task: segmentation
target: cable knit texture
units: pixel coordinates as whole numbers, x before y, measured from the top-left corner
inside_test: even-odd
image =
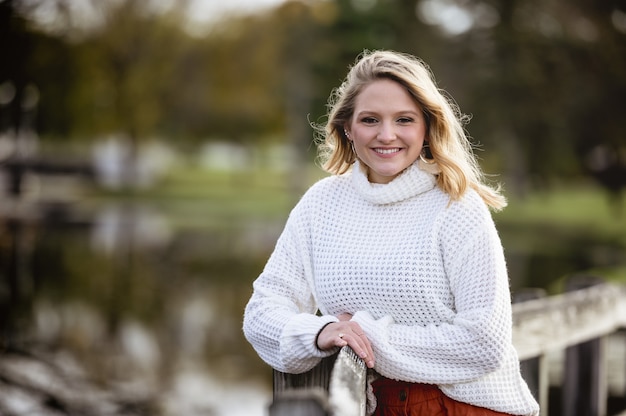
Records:
[[[350,313],[366,332],[374,348],[377,372],[386,377],[403,381],[437,384],[450,398],[510,414],[533,415],[538,413],[538,406],[520,375],[518,358],[511,341],[511,309],[508,277],[500,240],[487,206],[474,191],[468,191],[461,200],[451,202],[449,196],[437,187],[435,176],[420,169],[417,162],[388,184],[371,184],[358,161],[348,174],[323,179],[311,187],[294,208],[263,272],[254,283],[254,291],[244,313],[244,333],[262,359],[278,371],[300,373],[308,370],[336,351],[320,351],[315,344],[315,337],[321,328],[341,313]]]

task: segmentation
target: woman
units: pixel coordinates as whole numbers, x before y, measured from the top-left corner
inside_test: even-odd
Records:
[[[518,358],[512,344],[510,294],[504,255],[489,209],[502,209],[507,203],[498,190],[486,184],[463,128],[464,119],[454,104],[439,91],[427,66],[413,56],[387,51],[362,53],[341,86],[330,95],[328,120],[320,148],[326,170],[333,174],[312,186],[294,208],[265,268],[254,284],[254,291],[244,313],[244,334],[263,360],[280,372],[304,373],[346,344],[362,357],[372,374],[368,397],[376,415],[537,415],[538,406],[520,375]]]

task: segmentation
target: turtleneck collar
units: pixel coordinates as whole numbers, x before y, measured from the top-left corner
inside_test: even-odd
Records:
[[[352,183],[357,193],[370,203],[381,205],[399,202],[410,198],[428,191],[434,188],[436,184],[436,176],[420,168],[419,160],[411,165],[402,173],[387,184],[379,184],[369,182],[367,175],[366,167],[357,160],[354,164],[352,170]]]

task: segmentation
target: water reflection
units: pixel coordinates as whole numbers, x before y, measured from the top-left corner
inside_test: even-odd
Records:
[[[271,372],[260,360],[241,334],[242,312],[251,290],[251,281],[259,274],[283,224],[231,217],[214,228],[173,231],[167,219],[155,207],[124,203],[105,206],[87,214],[59,211],[45,222],[5,221],[1,250],[3,279],[0,291],[0,306],[5,313],[2,319],[2,348],[0,356],[0,414],[65,414],[72,413],[100,415],[265,415],[271,396]],[[623,264],[623,247],[613,241],[576,240],[566,233],[546,233],[500,226],[514,287],[546,287],[561,276],[596,264]]]
[[[172,234],[171,228],[164,217],[148,206],[119,205],[110,205],[98,211],[91,233],[91,242],[93,249],[97,252],[101,252],[112,255],[118,255],[129,249],[126,245],[132,244],[131,250],[156,250],[166,246],[171,242]]]
[[[187,231],[174,236],[166,220],[150,207],[123,204],[104,208],[93,215],[93,221],[49,221],[42,223],[21,223],[13,229],[11,244],[19,253],[11,261],[3,262],[2,308],[13,312],[5,315],[0,363],[0,414],[65,414],[54,410],[90,408],[89,414],[212,415],[226,414],[263,415],[271,394],[267,368],[263,366],[241,335],[241,314],[250,292],[250,282],[259,272],[268,250],[260,243],[269,237],[266,227],[255,226],[239,235],[248,243],[239,243],[231,236],[221,238],[214,232]],[[234,257],[240,250],[251,246],[244,256]],[[2,253],[3,260],[11,257],[11,249]],[[220,248],[216,241],[228,241],[229,245]],[[39,381],[30,377],[38,373]],[[64,219],[77,217],[65,214]]]

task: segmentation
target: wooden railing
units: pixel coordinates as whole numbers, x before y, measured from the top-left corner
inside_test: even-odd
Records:
[[[525,299],[513,304],[513,342],[521,360],[522,373],[530,388],[540,404],[542,416],[546,416],[553,404],[549,403],[548,354],[564,350],[563,380],[561,387],[562,397],[558,416],[607,416],[608,387],[607,383],[605,345],[608,336],[626,327],[626,286],[602,283],[598,284],[596,280],[578,279],[568,285],[567,292],[553,296],[542,296],[536,293]],[[269,414],[273,416],[360,416],[365,414],[365,392],[362,385],[366,372],[365,365],[356,366],[344,364],[359,360],[347,346],[339,354],[322,360],[321,364],[305,374],[295,375],[274,371],[274,395]],[[333,387],[333,378],[353,383],[349,401],[360,401],[353,406],[338,408],[335,403],[347,400],[345,388]],[[626,365],[621,370],[626,378]]]
[[[548,365],[547,358],[549,353],[564,351],[563,375],[561,389],[561,414],[567,416],[606,416],[608,392],[606,368],[606,345],[607,337],[626,327],[626,286],[599,283],[594,279],[577,279],[570,282],[565,293],[557,295],[523,301],[513,305],[513,341],[521,362],[523,375],[540,404],[541,416],[547,416],[550,408],[549,397]],[[626,373],[626,365],[620,370]]]

